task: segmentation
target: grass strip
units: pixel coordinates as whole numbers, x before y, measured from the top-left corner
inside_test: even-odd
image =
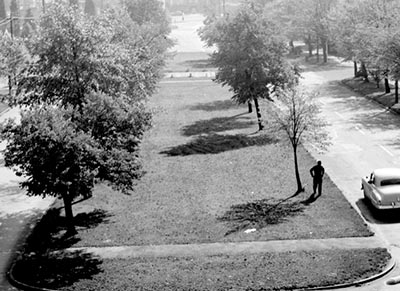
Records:
[[[24,274],[21,279],[28,283],[43,287],[68,291],[77,290],[174,290],[288,290],[332,285],[342,283],[350,283],[379,273],[386,267],[390,256],[384,248],[370,249],[342,250],[304,251],[277,253],[263,253],[234,256],[224,255],[201,257],[183,257],[144,258],[107,260],[101,261],[86,254],[69,254],[69,258],[44,258],[43,260],[33,259],[19,262],[17,267],[20,274]]]

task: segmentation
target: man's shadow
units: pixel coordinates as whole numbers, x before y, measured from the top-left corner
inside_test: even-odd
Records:
[[[313,203],[322,195],[319,195],[314,193],[312,194],[311,195],[311,196],[305,200],[300,202],[301,203],[305,205],[308,205]]]

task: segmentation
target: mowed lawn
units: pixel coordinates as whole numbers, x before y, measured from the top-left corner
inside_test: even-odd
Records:
[[[230,100],[231,92],[208,80],[189,80],[161,83],[159,92],[151,100],[151,105],[155,112],[153,128],[146,134],[142,147],[142,154],[146,175],[138,182],[134,192],[129,195],[120,194],[105,186],[98,186],[93,198],[74,206],[75,214],[95,212],[101,208],[104,220],[95,227],[83,227],[79,229],[77,246],[183,244],[200,243],[245,241],[370,236],[371,232],[327,175],[324,181],[322,197],[312,204],[304,205],[300,203],[311,195],[312,190],[309,169],[316,163],[305,150],[300,149],[299,162],[302,179],[306,186],[306,192],[274,208],[274,204],[296,192],[292,151],[287,142],[268,132],[257,132],[255,113],[247,113],[247,106],[238,106]],[[248,233],[243,232],[254,227],[256,232]]]
[[[277,205],[296,191],[292,151],[288,144],[268,131],[258,132],[255,113],[247,114],[247,106],[238,106],[230,101],[230,92],[208,80],[188,80],[162,83],[158,94],[150,100],[154,113],[154,126],[145,136],[142,147],[143,164],[147,173],[138,183],[130,195],[121,194],[104,185],[98,185],[92,198],[74,205],[75,220],[79,234],[66,241],[63,237],[62,220],[55,211],[50,211],[40,223],[29,240],[23,258],[16,265],[14,275],[21,281],[31,285],[66,291],[81,290],[287,290],[353,282],[378,273],[386,267],[390,257],[386,249],[378,248],[345,250],[331,249],[310,251],[288,250],[284,252],[269,252],[213,255],[195,254],[188,256],[151,256],[103,259],[82,251],[61,253],[49,257],[50,251],[81,246],[151,245],[324,238],[371,236],[370,230],[327,175],[324,181],[322,197],[307,206],[301,203],[311,195],[311,181],[309,169],[316,163],[303,148],[299,153],[300,172],[307,191],[294,198]]]

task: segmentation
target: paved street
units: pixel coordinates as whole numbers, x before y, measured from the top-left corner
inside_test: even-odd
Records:
[[[378,218],[364,202],[360,184],[361,177],[369,175],[373,169],[381,167],[400,167],[400,116],[395,115],[386,109],[340,85],[339,80],[352,76],[352,66],[336,70],[304,73],[304,84],[316,89],[320,92],[319,100],[322,106],[322,113],[330,124],[329,128],[332,138],[332,145],[327,153],[321,154],[311,150],[316,159],[321,159],[328,174],[343,192],[355,209],[367,220],[370,227],[388,243],[392,254],[400,263],[400,218],[395,216],[387,219],[380,217]],[[388,286],[384,283],[389,278],[400,275],[400,269],[398,268],[384,279],[367,285],[361,290],[399,290],[399,285]]]
[[[205,47],[203,43],[198,36],[197,31],[202,25],[204,17],[200,14],[186,15],[183,21],[181,16],[174,16],[172,19],[172,24],[174,28],[171,33],[170,37],[176,41],[176,45],[172,49],[172,51],[183,52],[204,52],[211,53],[214,49]]]

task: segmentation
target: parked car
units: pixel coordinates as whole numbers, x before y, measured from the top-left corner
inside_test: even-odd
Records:
[[[380,168],[382,169],[377,169],[372,172],[369,177],[362,178],[361,190],[362,189],[364,194],[364,198],[370,201],[373,206],[378,209],[395,209],[400,208],[400,168]]]

